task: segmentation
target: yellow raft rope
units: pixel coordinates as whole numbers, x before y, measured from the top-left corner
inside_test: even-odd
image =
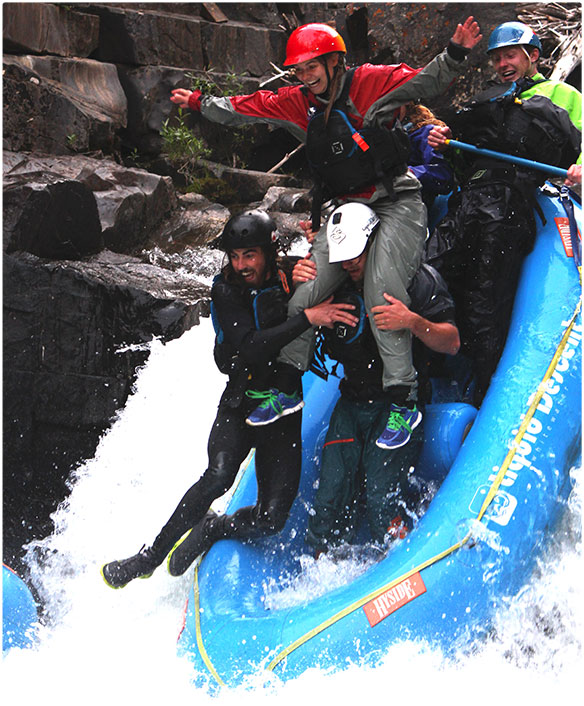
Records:
[[[536,393],[503,463],[483,503],[483,505],[478,515],[478,520],[481,520],[487,508],[492,501],[513,458],[527,428],[546,390],[547,384],[553,374],[566,345],[575,324],[576,319],[580,311],[582,301],[580,297],[577,304],[574,312],[545,374],[537,389]]]
[[[465,537],[453,545],[411,569],[395,579],[349,605],[296,640],[278,654],[267,666],[267,671],[273,671],[289,654],[332,625],[413,575],[440,561],[465,545],[474,536],[470,530]],[[481,520],[496,494],[529,424],[546,390],[547,384],[553,374],[575,324],[581,305],[580,299],[544,376],[541,381],[508,452],[487,494],[476,520]],[[198,565],[195,570],[194,587],[197,644],[202,658],[211,673],[220,685],[225,685],[208,657],[202,641],[199,607]]]

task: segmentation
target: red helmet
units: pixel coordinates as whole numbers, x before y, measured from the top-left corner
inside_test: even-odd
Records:
[[[341,52],[346,55],[346,47],[344,41],[338,32],[325,24],[317,23],[310,23],[297,28],[290,36],[287,43],[284,66],[294,65],[332,52]]]

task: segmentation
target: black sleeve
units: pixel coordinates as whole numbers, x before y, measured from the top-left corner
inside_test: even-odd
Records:
[[[456,61],[463,61],[468,56],[471,51],[471,49],[462,46],[450,40],[447,46],[447,52],[450,57]]]
[[[309,328],[310,324],[304,312],[300,313],[278,325],[264,330],[256,330],[252,314],[239,289],[224,282],[214,284],[212,291],[212,297],[216,315],[224,335],[224,342],[240,355],[244,363],[254,365],[266,363],[274,359],[282,347],[289,343]]]
[[[414,312],[433,323],[450,323],[456,326],[454,302],[447,288],[445,281],[436,269],[426,264],[422,264],[415,276],[409,291],[412,302],[411,307]]]

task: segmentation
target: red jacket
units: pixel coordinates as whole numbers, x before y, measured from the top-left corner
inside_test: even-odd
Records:
[[[237,114],[259,118],[266,118],[286,122],[292,122],[306,132],[308,121],[308,111],[311,106],[323,105],[309,90],[305,92],[301,86],[280,88],[276,93],[266,90],[260,90],[250,95],[229,97],[233,109]],[[405,64],[393,65],[373,65],[368,63],[358,67],[355,72],[351,86],[349,97],[358,113],[349,113],[356,127],[360,128],[367,111],[375,101],[406,82],[421,71],[421,69],[413,69]]]
[[[359,130],[364,121],[368,124],[393,122],[396,110],[409,101],[429,99],[445,91],[456,77],[464,65],[463,59],[452,58],[450,46],[422,69],[414,69],[405,64],[387,65],[374,65],[367,63],[356,68],[349,92],[349,114],[355,127]],[[203,96],[198,92],[192,94],[188,104],[195,110],[199,110],[206,119],[225,125],[239,126],[256,122],[261,122],[286,129],[301,141],[305,142],[309,117],[308,112],[311,106],[322,106],[323,102],[301,85],[280,88],[277,92],[262,89],[250,95],[226,97]],[[377,189],[373,186],[362,195],[367,201]],[[412,176],[414,183],[403,183],[402,188],[420,188]],[[383,187],[378,194],[386,193]]]

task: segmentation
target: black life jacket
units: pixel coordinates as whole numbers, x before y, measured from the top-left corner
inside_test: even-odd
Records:
[[[323,328],[323,337],[322,346],[331,358],[343,364],[345,376],[340,385],[342,393],[354,399],[376,399],[383,396],[382,383],[383,365],[369,321],[364,301],[360,292],[349,283],[334,295],[334,302],[350,303],[356,307],[352,312],[359,320],[355,326],[350,326],[336,322],[333,329]],[[445,321],[454,323],[454,303],[440,274],[432,267],[423,263],[414,276],[408,290],[411,300],[409,308],[424,318],[437,322]],[[430,398],[427,390],[430,370],[437,356],[417,338],[412,339],[414,364],[418,372],[419,399],[426,401]]]
[[[288,315],[288,303],[290,296],[290,284],[284,271],[278,268],[277,272],[280,284],[258,289],[245,289],[243,293],[247,298],[254,317],[255,328],[259,330],[272,328],[284,322]],[[237,372],[238,364],[237,352],[224,342],[224,333],[218,318],[214,304],[211,299],[210,309],[211,317],[215,332],[214,357],[217,366],[221,373],[229,375]],[[223,279],[223,274],[219,273],[214,279],[213,283]]]
[[[558,165],[562,160],[565,148],[569,145],[570,137],[562,128],[548,100],[537,95],[524,101],[520,100],[520,94],[538,84],[543,83],[546,79],[534,80],[530,78],[524,78],[510,84],[496,84],[478,95],[467,105],[457,113],[464,140],[480,148],[487,148],[554,165]],[[539,180],[543,182],[545,176],[540,174]],[[475,165],[481,160],[473,159]]]
[[[454,306],[446,287],[446,283],[436,269],[426,263],[422,263],[413,278],[408,288],[408,293],[411,300],[409,309],[427,319],[434,320],[443,312]],[[347,351],[349,346],[356,348],[363,345],[363,336],[368,334],[368,316],[362,294],[353,285],[347,284],[334,295],[333,303],[348,303],[356,307],[350,312],[360,320],[353,326],[339,322],[335,322],[332,329],[324,329],[325,340],[332,353],[332,347],[341,359],[343,354],[338,351]]]
[[[408,136],[399,124],[392,129],[379,125],[363,127],[358,130],[354,127],[348,114],[348,99],[355,68],[346,73],[342,92],[333,105],[328,121],[325,125],[325,107],[310,107],[306,141],[306,153],[314,178],[312,217],[314,230],[320,226],[320,209],[323,201],[333,197],[358,192],[378,182],[382,182],[391,198],[395,198],[392,182],[397,175],[405,173],[410,149]]]
[[[358,322],[353,326],[340,322],[335,322],[332,329],[325,330],[325,337],[331,348],[341,345],[346,352],[348,346],[357,345],[361,345],[360,340],[365,330],[367,322],[367,314],[363,298],[358,291],[347,290],[335,295],[333,299],[334,303],[347,303],[351,304],[356,308],[350,312],[358,318]]]
[[[323,347],[329,356],[343,365],[345,375],[340,384],[341,392],[352,399],[378,399],[383,397],[382,379],[383,365],[369,322],[365,304],[361,293],[349,286],[334,295],[334,302],[350,303],[356,307],[351,313],[359,318],[354,327],[337,321],[331,329],[323,328]]]

